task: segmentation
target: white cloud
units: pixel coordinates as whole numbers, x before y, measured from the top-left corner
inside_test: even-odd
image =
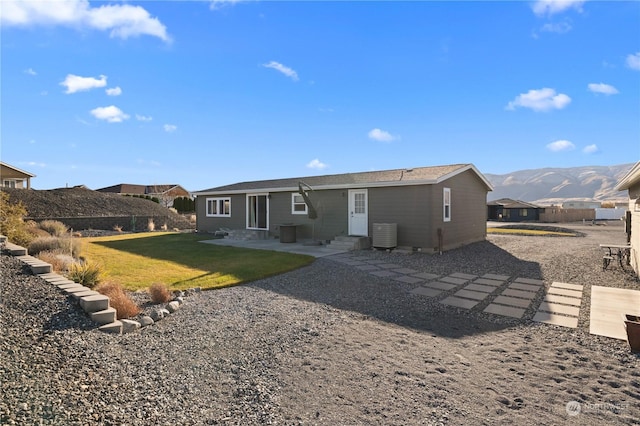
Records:
[[[32,69],[33,68],[29,68],[23,71],[25,72],[23,73],[34,76],[37,75],[37,72]]]
[[[382,142],[391,142],[398,139],[400,137],[396,136],[395,136],[388,132],[380,129],[379,128],[375,128],[368,132],[368,136],[370,139]]]
[[[564,34],[569,32],[573,28],[568,21],[562,21],[564,22],[552,23],[548,23],[543,25],[539,30],[543,32],[548,32],[560,34]]]
[[[276,70],[295,81],[298,81],[299,79],[296,71],[282,64],[275,61],[272,61],[268,63],[262,65],[267,68],[271,68]]]
[[[70,94],[81,91],[85,91],[101,87],[105,87],[107,83],[107,77],[103,75],[98,79],[91,77],[83,77],[71,74],[68,74],[63,82],[59,84],[67,88],[65,93]]]
[[[149,122],[153,120],[154,119],[150,116],[145,116],[137,114],[135,116],[136,120],[145,122]]]
[[[613,86],[607,84],[601,83],[590,83],[592,84],[588,84],[588,88],[591,92],[604,94],[607,95],[617,94],[619,93],[617,89]]]
[[[630,68],[636,70],[640,70],[640,52],[638,52],[634,54],[629,54],[626,58],[626,65]]]
[[[599,150],[596,144],[593,144],[589,145],[584,148],[583,149],[583,153],[587,154],[591,154],[599,152]]]
[[[235,4],[246,0],[210,0],[210,9],[213,10],[218,10],[224,7],[232,5],[236,5]]]
[[[112,123],[117,123],[129,119],[129,115],[126,114],[116,106],[111,105],[107,107],[99,107],[94,109],[89,112],[98,119],[106,121]]]
[[[106,94],[109,96],[118,96],[122,94],[122,89],[118,86],[114,88],[109,88],[105,90]]]
[[[553,152],[568,151],[575,149],[575,145],[571,142],[567,140],[558,140],[553,142],[546,145],[547,149]]]
[[[582,6],[586,0],[537,0],[532,6],[533,11],[536,15],[541,16],[548,16],[564,12],[572,8],[582,13]]]
[[[110,31],[110,37],[117,37],[125,39],[131,36],[149,35],[157,37],[166,42],[171,41],[165,26],[157,18],[153,18],[144,8],[127,4],[105,5],[98,7],[92,7],[88,0],[51,0],[43,1],[21,0],[2,1],[2,12],[0,19],[1,25],[20,26],[53,26],[58,25],[76,28],[88,28],[106,31]]]
[[[328,167],[328,165],[324,163],[323,163],[318,159],[316,158],[309,162],[306,166],[308,168],[320,170],[322,170]]]
[[[518,95],[513,101],[509,102],[506,108],[508,110],[514,110],[518,107],[529,108],[535,111],[546,111],[554,109],[561,109],[567,106],[571,102],[571,98],[565,94],[556,94],[555,90],[550,88],[545,88],[538,90],[530,90],[526,93]]]
[[[164,127],[164,131],[169,133],[173,132],[177,130],[177,126],[176,125],[168,124],[164,124],[163,129]]]

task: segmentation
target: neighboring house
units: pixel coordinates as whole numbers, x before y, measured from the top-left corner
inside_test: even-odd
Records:
[[[0,179],[2,187],[13,188],[22,188],[31,189],[31,178],[35,177],[35,175],[25,171],[12,166],[4,162],[0,162]]]
[[[301,239],[330,240],[340,236],[372,236],[374,224],[391,223],[396,224],[397,246],[432,251],[445,250],[486,239],[486,195],[493,188],[484,176],[471,164],[454,165],[281,179],[238,183],[195,192],[196,202],[197,228],[199,232],[213,232],[223,229],[245,229],[261,231],[270,237],[280,237],[280,225],[296,225],[297,234]],[[304,198],[299,191],[301,186],[305,193]]]
[[[562,203],[562,209],[595,209],[601,207],[601,202],[595,201],[579,201],[573,200],[575,201],[566,201]]]
[[[178,184],[152,185],[119,184],[108,187],[97,189],[96,192],[115,193],[126,195],[141,195],[159,198],[161,204],[166,207],[172,207],[174,198],[183,197],[191,198],[191,193]]]
[[[544,212],[544,208],[527,202],[505,198],[492,201],[487,203],[487,208],[488,212],[487,216],[488,220],[513,222],[532,221],[538,221],[540,218],[540,213]]]
[[[618,191],[628,190],[628,209],[626,223],[627,239],[631,246],[631,250],[630,263],[637,275],[640,275],[640,162],[637,162],[630,170],[618,183],[615,189]]]

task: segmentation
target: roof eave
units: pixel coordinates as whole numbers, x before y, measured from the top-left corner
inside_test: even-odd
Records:
[[[627,173],[618,183],[614,189],[618,191],[622,191],[627,190],[632,186],[640,181],[640,162],[639,160]]]

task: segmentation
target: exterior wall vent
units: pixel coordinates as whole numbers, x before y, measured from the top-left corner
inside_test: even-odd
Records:
[[[373,225],[372,246],[375,248],[385,248],[383,249],[395,248],[397,245],[397,223],[374,223]]]

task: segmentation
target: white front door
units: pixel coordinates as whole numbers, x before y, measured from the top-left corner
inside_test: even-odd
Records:
[[[367,212],[368,210],[367,191],[365,188],[360,190],[349,190],[349,198],[348,202],[349,212],[349,227],[348,231],[349,235],[364,236],[368,236],[368,216]]]

